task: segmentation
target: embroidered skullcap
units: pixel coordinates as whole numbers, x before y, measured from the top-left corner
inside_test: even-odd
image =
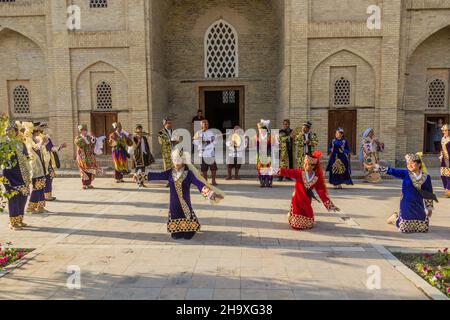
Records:
[[[441,129],[443,131],[450,130],[449,124],[444,124]]]
[[[87,127],[87,125],[85,124],[80,125],[78,126],[78,130],[81,132],[83,130],[88,130]]]
[[[168,124],[166,123],[172,121],[170,117],[165,117],[163,120],[163,125],[164,125]]]
[[[315,165],[319,163],[320,158],[322,157],[322,153],[319,151],[315,151],[311,154],[307,154],[305,158],[304,162],[307,163]]]
[[[310,121],[306,121],[308,122],[303,123],[303,127],[306,127],[311,128],[312,127],[312,123]]]
[[[339,127],[337,130],[337,132],[339,132],[343,134],[344,133],[344,129],[343,129]]]
[[[406,161],[409,162],[417,162],[421,161],[421,159],[419,155],[415,154],[407,154],[405,157]]]

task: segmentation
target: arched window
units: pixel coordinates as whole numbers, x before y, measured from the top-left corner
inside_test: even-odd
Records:
[[[428,107],[431,108],[444,108],[445,106],[446,85],[445,85],[444,81],[443,81],[439,79],[435,79],[429,83],[428,90]]]
[[[334,97],[333,101],[335,106],[349,106],[351,103],[351,88],[350,81],[346,79],[342,77],[335,81],[334,93]]]
[[[112,91],[111,87],[107,82],[103,81],[97,85],[96,90],[96,95],[97,103],[96,108],[101,110],[105,110],[112,109]]]
[[[13,91],[13,93],[14,113],[19,114],[29,114],[30,112],[30,103],[29,93],[28,89],[24,86],[22,85],[18,85]]]
[[[106,0],[90,0],[90,8],[107,8],[108,6],[108,1]]]
[[[219,79],[234,78],[238,77],[238,38],[237,33],[231,25],[222,20],[218,20],[209,27],[205,35],[205,77],[208,79]]]

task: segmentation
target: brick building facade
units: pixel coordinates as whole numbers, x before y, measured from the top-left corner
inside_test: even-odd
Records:
[[[400,160],[406,152],[420,151],[433,152],[433,124],[439,117],[447,121],[450,114],[449,102],[450,60],[450,0],[438,0],[197,0],[0,0],[0,112],[7,112],[15,119],[48,121],[56,142],[72,142],[79,123],[85,123],[96,132],[108,131],[111,122],[118,119],[129,132],[139,123],[151,134],[153,151],[157,155],[160,150],[155,138],[164,116],[172,116],[176,127],[190,128],[192,117],[200,107],[220,129],[238,123],[247,129],[255,127],[259,119],[268,118],[279,128],[284,118],[291,118],[294,128],[307,119],[312,121],[324,149],[336,125],[344,125],[354,141],[355,149],[364,129],[371,126],[386,145],[385,160]],[[80,30],[67,30],[68,8],[71,4],[80,7]],[[373,4],[381,8],[381,29],[370,29],[366,24]],[[73,145],[69,143],[70,148],[64,152],[65,165],[72,166],[74,155]]]

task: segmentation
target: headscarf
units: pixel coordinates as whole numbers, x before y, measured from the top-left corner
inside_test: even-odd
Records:
[[[409,154],[405,156],[406,161],[420,161],[422,170],[423,173],[428,174],[428,170],[424,162],[423,157],[423,152],[418,152],[415,154]]]
[[[320,179],[318,180],[324,182],[324,176],[320,161],[320,160],[322,156],[322,152],[321,152],[317,150],[310,155],[307,155],[305,159],[305,161],[310,161],[311,163],[316,165],[315,172],[316,176]]]
[[[369,128],[364,131],[360,145],[360,150],[359,159],[361,163],[364,163],[363,149],[364,141],[369,135],[374,130],[371,128]]]

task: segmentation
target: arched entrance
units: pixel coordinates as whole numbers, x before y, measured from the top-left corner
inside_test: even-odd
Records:
[[[411,151],[422,151],[425,153],[436,154],[440,152],[439,146],[439,142],[442,137],[439,126],[443,123],[448,123],[450,116],[449,86],[450,82],[450,43],[450,25],[431,35],[421,43],[417,47],[411,55],[407,65],[404,105],[405,105],[405,123],[407,123],[408,133],[406,136],[407,141],[407,150]]]

